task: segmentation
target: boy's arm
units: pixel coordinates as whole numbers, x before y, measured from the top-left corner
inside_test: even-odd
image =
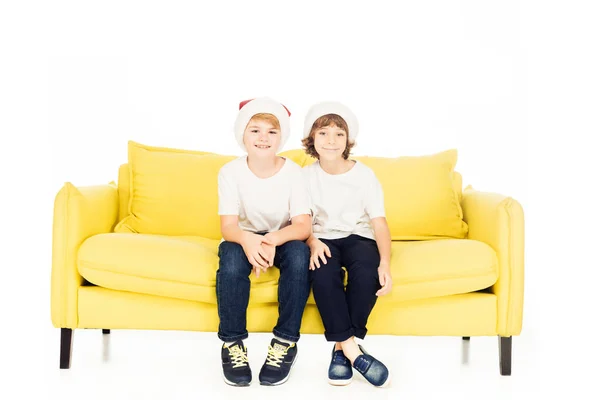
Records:
[[[239,227],[238,222],[238,215],[220,215],[221,226],[221,230],[224,240],[237,243],[243,246],[244,237],[248,232],[244,231]]]
[[[277,246],[279,246],[291,240],[298,240],[305,241],[311,234],[312,222],[310,216],[307,214],[303,214],[295,216],[291,220],[291,224],[277,231],[266,234],[265,237],[266,237]]]
[[[388,226],[385,211],[384,194],[381,184],[375,175],[371,170],[371,175],[370,182],[364,186],[370,186],[367,192],[366,209],[367,214],[371,217],[370,221],[373,229],[375,238],[380,255],[380,266],[389,269],[390,265],[391,251],[391,234]]]
[[[391,236],[387,222],[386,217],[376,217],[371,220],[372,225],[374,232],[377,245],[380,255],[380,267],[388,268],[390,267],[391,251]]]
[[[390,292],[392,288],[392,282],[390,261],[391,255],[391,236],[387,222],[385,217],[378,217],[371,219],[371,221],[380,255],[380,264],[378,269],[379,281],[381,288],[376,293],[377,296],[383,296]]]
[[[222,168],[218,175],[218,212],[220,216],[221,235],[225,241],[238,243],[242,246],[249,262],[256,268],[267,268],[266,255],[263,249],[261,249],[261,244],[264,240],[253,233],[242,230],[239,226],[239,202],[235,179]]]
[[[293,181],[290,197],[290,215],[294,215],[291,219],[291,224],[275,232],[268,233],[266,236],[278,246],[292,240],[297,240],[306,241],[312,233],[312,220],[310,214],[310,198],[306,178],[300,169],[294,175],[289,178]]]
[[[314,236],[314,235],[312,231],[312,225],[311,227],[311,231],[309,236],[307,240],[306,239],[306,244],[310,246],[313,241],[318,239]]]

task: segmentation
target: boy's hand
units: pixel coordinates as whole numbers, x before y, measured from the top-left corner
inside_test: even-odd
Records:
[[[310,270],[315,270],[315,268],[320,268],[319,257],[325,265],[327,264],[326,255],[331,258],[332,256],[329,247],[319,239],[315,238],[308,243],[310,248],[311,252],[309,267]]]
[[[266,255],[267,257],[265,260],[268,264],[267,268],[258,267],[253,268],[257,278],[260,276],[261,269],[265,273],[268,267],[272,267],[273,265],[275,253],[275,249],[276,247],[267,243],[263,242],[261,245],[263,251]]]
[[[274,245],[269,239],[264,236],[245,231],[241,244],[250,264],[254,267],[266,271],[269,265],[269,258],[268,254],[264,249],[262,245],[264,243],[274,246]]]
[[[378,270],[380,286],[381,284],[382,288],[377,291],[376,294],[378,296],[382,296],[390,292],[392,288],[392,284],[391,271],[389,265],[380,264]]]
[[[263,251],[266,255],[267,256],[266,260],[268,264],[268,268],[273,266],[276,249],[276,246],[263,242],[261,246],[262,246]]]

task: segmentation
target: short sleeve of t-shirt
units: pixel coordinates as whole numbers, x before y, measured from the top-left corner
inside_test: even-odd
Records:
[[[379,217],[385,217],[385,211],[384,196],[383,192],[382,187],[376,175],[371,170],[368,176],[369,176],[369,182],[368,189],[366,195],[366,201],[365,210],[371,219]]]
[[[230,168],[223,168],[219,171],[218,178],[218,215],[239,215],[239,202],[238,193],[233,174]]]
[[[293,180],[290,197],[290,219],[296,216],[304,214],[311,215],[310,198],[307,177],[300,168],[294,170],[293,177],[289,178]]]

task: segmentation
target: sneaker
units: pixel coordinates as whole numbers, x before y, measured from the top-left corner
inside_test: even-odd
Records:
[[[368,382],[377,387],[385,387],[389,382],[390,375],[387,367],[381,362],[366,352],[363,347],[359,345],[360,350],[364,353],[356,358],[353,364],[353,368],[357,370]]]
[[[223,374],[223,378],[226,383],[233,386],[249,386],[252,380],[252,375],[247,356],[247,349],[242,340],[239,340],[228,347],[224,344],[223,345],[221,351]]]
[[[352,382],[353,375],[352,366],[350,361],[344,354],[342,350],[335,350],[335,344],[332,353],[332,357],[328,372],[328,381],[331,385],[338,386],[342,386],[347,385]]]
[[[288,380],[291,368],[295,362],[297,354],[297,344],[295,343],[290,344],[273,338],[268,349],[268,354],[266,360],[261,369],[259,376],[260,384],[262,385],[271,386],[283,384]]]

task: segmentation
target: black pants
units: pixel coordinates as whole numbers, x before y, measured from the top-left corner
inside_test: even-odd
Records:
[[[376,292],[381,288],[378,275],[378,268],[380,260],[379,252],[375,241],[358,235],[352,235],[341,239],[320,239],[329,247],[332,257],[326,257],[327,265],[319,260],[320,268],[311,271],[311,281],[314,298],[325,328],[325,336],[328,341],[342,342],[353,336],[363,339],[367,332],[366,325],[370,314],[377,300]],[[343,282],[344,276],[343,266],[347,269],[348,275],[348,283],[345,291]]]

